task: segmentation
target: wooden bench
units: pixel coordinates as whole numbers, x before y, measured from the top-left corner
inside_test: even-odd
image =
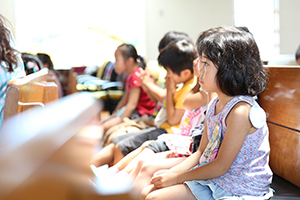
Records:
[[[264,92],[259,97],[259,103],[266,112],[267,116],[267,121],[270,133],[269,137],[271,150],[270,153],[270,165],[274,175],[273,182],[271,186],[275,191],[275,195],[272,199],[300,199],[300,120],[300,66],[264,66],[268,72],[269,78],[268,85]]]
[[[58,99],[57,85],[55,83],[54,77],[50,74],[49,74],[47,68],[37,72],[21,78],[13,80],[8,83],[6,93],[6,97],[4,109],[4,115],[3,117],[4,121],[9,118],[24,111],[36,106],[41,107],[50,102]]]

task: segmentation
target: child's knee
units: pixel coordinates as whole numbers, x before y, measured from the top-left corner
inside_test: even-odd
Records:
[[[149,187],[150,186],[146,187],[141,191],[140,195],[140,199],[149,199],[147,197],[149,193]],[[150,197],[151,199],[151,196]]]
[[[118,144],[114,145],[114,154],[117,154],[115,153],[120,154],[121,153],[122,155],[122,152]]]
[[[141,168],[141,173],[150,175],[151,176],[152,176],[154,172],[153,165],[149,162],[144,162]]]
[[[147,200],[154,200],[158,199],[156,195],[154,195],[156,194],[152,192],[150,193],[145,194],[144,198],[145,197],[144,199]]]
[[[141,169],[145,162],[144,160],[140,160],[137,162],[137,166],[140,170]]]

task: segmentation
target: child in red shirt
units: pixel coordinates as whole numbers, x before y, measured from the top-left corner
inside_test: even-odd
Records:
[[[126,71],[129,75],[126,80],[126,89],[124,94],[122,98],[115,109],[116,115],[108,120],[101,124],[104,130],[104,134],[110,127],[114,126],[123,122],[123,118],[127,117],[133,119],[140,117],[143,115],[151,115],[153,112],[156,105],[149,97],[143,89],[142,89],[140,81],[136,74],[143,68],[145,68],[146,65],[142,57],[138,55],[136,49],[132,44],[125,44],[120,45],[115,52],[115,71],[120,74]]]

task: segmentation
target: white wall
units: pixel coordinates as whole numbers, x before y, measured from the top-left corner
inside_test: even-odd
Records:
[[[146,45],[147,59],[150,60],[156,59],[158,55],[158,45],[160,40],[167,31],[181,31],[189,34],[195,42],[200,32],[212,27],[223,25],[233,25],[233,0],[145,0],[146,12]]]
[[[294,56],[297,49],[300,44],[300,27],[299,23],[300,17],[300,1],[298,0],[282,0],[279,2],[280,28],[280,53],[283,54],[294,54]]]
[[[233,25],[233,0],[145,0],[145,6],[146,12],[145,16],[146,30],[146,56],[147,60],[156,59],[158,55],[158,44],[160,40],[167,31],[174,30],[182,31],[187,33],[195,40],[201,31],[205,30],[208,28],[220,25]],[[295,54],[296,49],[300,44],[300,27],[298,24],[298,19],[300,19],[300,0],[280,0],[279,4],[280,4],[280,54]],[[0,13],[10,20],[14,28],[13,31],[17,32],[17,27],[15,27],[14,0],[0,0]]]

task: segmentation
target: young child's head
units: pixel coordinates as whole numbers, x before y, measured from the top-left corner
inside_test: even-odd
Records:
[[[133,45],[124,43],[119,46],[115,52],[115,69],[116,73],[120,74],[124,72],[128,72],[128,67],[136,64],[144,69],[146,65],[144,59],[140,56],[138,54],[135,47]]]
[[[10,31],[7,27],[7,25],[11,25],[9,21],[2,15],[0,13],[0,40],[1,38],[0,49],[1,53],[0,58],[0,63],[4,62],[7,63],[9,72],[13,72],[16,65],[17,67],[18,63],[18,58],[17,56],[19,52],[12,46],[10,45],[12,44],[11,40],[11,36],[12,36]]]
[[[187,77],[191,77],[192,74],[193,76],[193,62],[194,60],[197,56],[197,52],[193,44],[184,40],[179,40],[181,41],[176,41],[171,43],[165,48],[162,51],[159,55],[158,60],[159,64],[163,66],[167,71],[170,70],[175,74],[179,76],[182,76],[187,75]]]
[[[53,67],[53,63],[49,55],[45,53],[37,53],[37,56],[41,61],[43,65],[43,68],[47,68],[51,70],[55,69]]]
[[[175,31],[170,31],[168,32],[167,32],[161,40],[160,40],[158,48],[159,52],[160,52],[169,44],[173,42],[181,40],[185,40],[193,44],[193,41],[191,37],[187,34],[183,32]]]
[[[199,37],[196,43],[197,45],[197,49],[200,60],[201,74],[200,80],[205,77],[206,69],[211,66],[206,65],[210,63],[217,69],[215,77],[215,81],[218,88],[225,94],[229,96],[246,95],[255,96],[262,92],[266,87],[268,78],[266,73],[263,68],[258,47],[251,33],[245,32],[232,27],[220,27],[216,28],[213,28],[203,32]]]

